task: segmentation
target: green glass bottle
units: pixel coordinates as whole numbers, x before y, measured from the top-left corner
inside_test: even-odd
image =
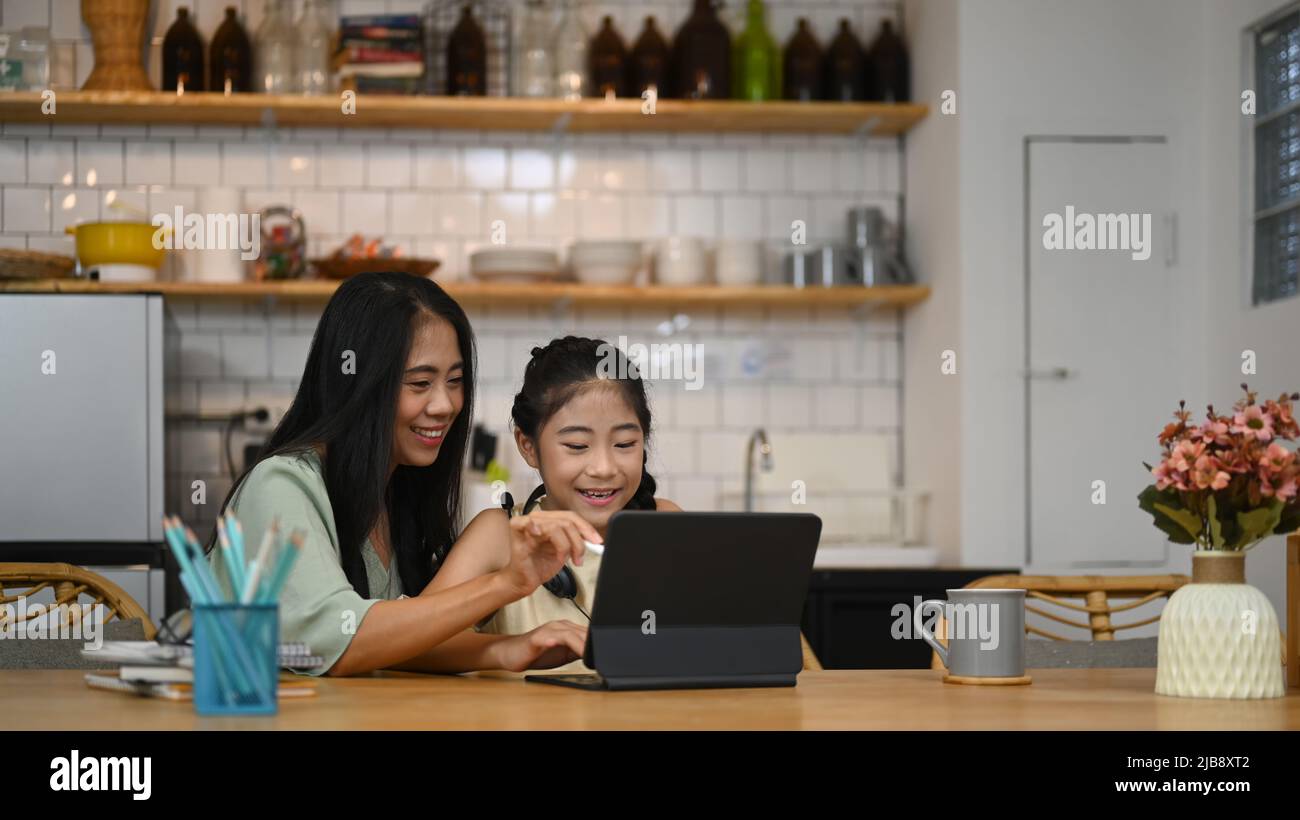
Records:
[[[733,69],[733,97],[740,100],[757,101],[780,99],[782,95],[780,50],[766,27],[764,5],[761,0],[749,0],[746,27],[736,40],[732,49]]]

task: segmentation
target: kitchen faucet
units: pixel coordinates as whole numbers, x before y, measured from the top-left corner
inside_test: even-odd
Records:
[[[744,506],[745,512],[752,512],[754,504],[753,499],[753,485],[754,449],[757,442],[762,457],[761,468],[764,472],[769,472],[773,469],[772,449],[767,434],[763,428],[757,428],[750,436],[747,443],[745,462]]]

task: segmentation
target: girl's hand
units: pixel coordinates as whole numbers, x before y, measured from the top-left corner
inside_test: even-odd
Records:
[[[495,643],[491,650],[494,667],[520,673],[528,669],[551,669],[583,658],[588,628],[565,620],[549,622],[525,634],[507,637]]]
[[[529,515],[512,518],[510,522],[510,561],[501,571],[521,599],[556,575],[568,560],[572,559],[575,565],[581,565],[585,551],[583,539],[600,544],[603,540],[592,526],[571,511],[535,511]]]

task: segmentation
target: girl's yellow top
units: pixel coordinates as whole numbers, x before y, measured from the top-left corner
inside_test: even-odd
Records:
[[[577,594],[573,600],[560,598],[541,586],[525,597],[502,607],[477,627],[481,633],[514,635],[526,633],[550,621],[565,620],[584,626],[589,626],[588,616],[592,610],[596,584],[601,558],[588,552],[582,566],[568,565],[575,575]],[[593,671],[579,660],[555,669],[545,670],[542,674],[567,674],[589,673]]]

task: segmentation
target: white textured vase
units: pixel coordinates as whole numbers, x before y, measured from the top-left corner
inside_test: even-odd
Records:
[[[1240,552],[1196,551],[1193,555],[1193,581],[1172,594],[1160,617],[1156,693],[1164,695],[1233,699],[1282,697],[1284,692],[1279,623],[1270,602],[1262,592],[1244,582],[1244,554]]]

